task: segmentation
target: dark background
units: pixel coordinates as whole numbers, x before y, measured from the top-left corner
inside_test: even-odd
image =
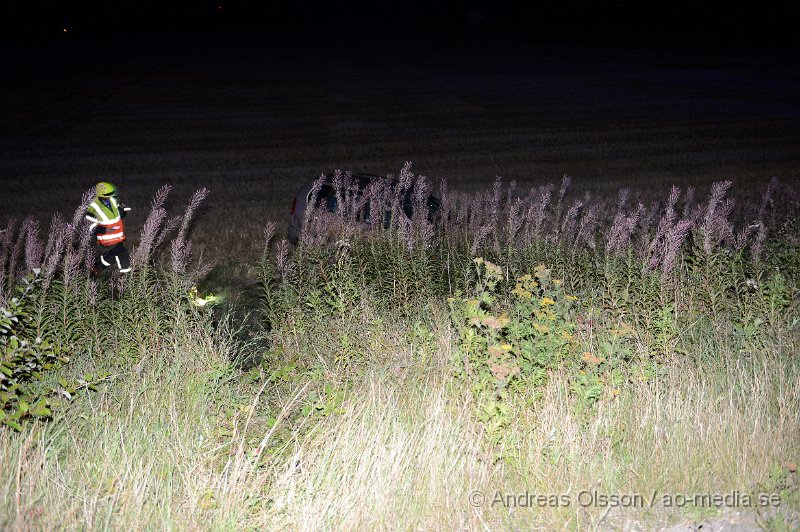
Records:
[[[379,174],[397,172],[408,159],[418,172],[463,188],[490,186],[496,174],[528,185],[572,175],[578,188],[611,195],[621,186],[636,186],[654,193],[667,193],[671,184],[706,186],[716,179],[733,179],[736,187],[800,178],[800,75],[795,14],[788,2],[744,4],[705,2],[556,1],[550,2],[376,0],[370,3],[209,1],[188,2],[5,2],[0,9],[0,219],[73,210],[82,192],[102,178],[120,185],[125,203],[137,206],[129,223],[135,234],[154,191],[165,182],[174,186],[177,205],[201,186],[211,188],[206,220],[207,249],[217,249],[221,238],[237,242],[244,260],[257,256],[260,244],[244,235],[259,233],[265,219],[286,220],[295,190],[314,176],[340,168]]]
[[[622,0],[579,1],[575,0],[512,2],[501,0],[426,1],[418,0],[376,0],[372,2],[328,2],[221,0],[213,2],[207,0],[158,2],[149,0],[102,2],[69,0],[61,2],[5,2],[0,19],[4,20],[2,38],[7,42],[40,42],[61,38],[65,27],[70,38],[123,41],[144,36],[166,39],[259,37],[263,42],[292,40],[299,45],[312,41],[329,40],[336,33],[343,39],[375,38],[397,44],[412,38],[432,42],[438,39],[484,40],[488,45],[501,39],[533,43],[554,42],[581,42],[674,48],[701,46],[723,48],[774,50],[796,45],[796,14],[790,2],[745,2],[741,7],[733,2],[686,1],[652,2]]]

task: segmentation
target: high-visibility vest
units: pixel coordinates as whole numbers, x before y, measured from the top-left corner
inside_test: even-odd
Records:
[[[100,199],[96,198],[89,204],[87,218],[95,226],[103,227],[105,232],[97,235],[97,239],[98,243],[104,246],[111,246],[123,242],[126,238],[124,232],[124,225],[121,219],[118,201],[113,197],[109,197],[110,208]]]

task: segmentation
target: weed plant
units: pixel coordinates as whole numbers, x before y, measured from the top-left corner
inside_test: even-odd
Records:
[[[336,174],[340,210],[309,209],[299,246],[292,255],[285,240],[275,244],[275,263],[266,252],[261,267],[267,320],[283,352],[305,353],[291,363],[348,390],[380,359],[364,340],[374,335],[375,324],[413,320],[435,336],[447,335],[448,371],[472,415],[489,462],[528,469],[514,456],[525,443],[520,431],[537,423],[528,417],[543,412],[553,383],[563,387],[564,415],[586,431],[597,430],[605,413],[633,400],[644,388],[668,389],[668,395],[689,393],[679,379],[700,380],[724,397],[732,369],[740,375],[736,390],[750,389],[758,379],[755,366],[789,376],[788,388],[798,390],[797,338],[798,244],[795,234],[798,190],[772,180],[757,202],[737,202],[731,196],[732,182],[714,182],[703,201],[696,190],[672,187],[663,197],[622,189],[616,199],[568,196],[572,179],[523,191],[498,179],[490,191],[469,194],[449,190],[444,179],[438,186],[442,209],[426,217],[425,198],[431,187],[407,165],[397,177],[398,187],[379,181],[360,194],[349,174]],[[416,191],[414,216],[405,217],[397,206],[408,190]],[[622,434],[608,436],[618,450],[624,447]]]
[[[0,406],[0,528],[477,528],[650,526],[658,522],[730,518],[725,508],[699,505],[677,508],[658,501],[673,493],[765,493],[777,496],[781,504],[748,509],[748,524],[790,528],[797,525],[800,391],[798,289],[797,189],[773,180],[758,200],[737,198],[731,182],[716,182],[707,193],[673,187],[662,195],[624,189],[616,198],[570,197],[570,179],[525,190],[497,178],[490,190],[467,194],[437,183],[441,209],[430,213],[426,206],[432,183],[404,166],[396,185],[379,179],[361,195],[349,173],[336,174],[338,212],[310,208],[298,247],[276,237],[276,223],[265,224],[265,249],[256,269],[262,293],[261,326],[245,343],[236,334],[235,315],[193,306],[189,294],[210,268],[192,255],[191,222],[208,191],[197,191],[182,214],[170,216],[164,205],[170,188],[159,189],[132,253],[133,273],[90,276],[95,252],[79,206],[71,220],[55,215],[44,241],[34,219],[9,223],[0,235]],[[578,505],[578,493],[592,492],[657,494],[657,504],[644,507]],[[507,503],[506,494],[548,493],[572,504],[548,504],[532,513]],[[405,216],[401,200],[412,189],[413,215]]]

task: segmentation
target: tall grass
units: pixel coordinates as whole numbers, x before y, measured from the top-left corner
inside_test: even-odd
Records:
[[[0,428],[0,527],[7,529],[75,528],[282,529],[290,528],[445,529],[651,527],[656,523],[727,522],[740,509],[746,526],[796,527],[799,503],[796,464],[800,455],[800,380],[797,290],[796,189],[773,181],[759,198],[737,197],[731,183],[717,183],[705,194],[673,188],[662,194],[623,189],[615,198],[570,197],[570,180],[525,191],[498,179],[489,191],[468,194],[437,184],[442,207],[430,216],[426,204],[430,183],[405,166],[395,181],[378,181],[361,196],[348,173],[336,175],[338,213],[310,209],[299,248],[274,238],[276,224],[267,224],[265,252],[257,268],[262,291],[261,326],[245,342],[236,335],[237,315],[192,306],[188,291],[209,269],[191,254],[190,221],[208,192],[197,192],[182,215],[170,216],[164,206],[168,188],[159,190],[134,251],[132,275],[92,278],[87,267],[93,252],[77,215],[73,225],[56,216],[44,243],[34,220],[9,225],[0,236],[0,304],[21,318],[3,337],[4,364],[17,352],[8,338],[47,339],[65,359],[24,378],[27,392],[46,401],[47,411],[21,410],[19,398],[3,403],[20,423]],[[709,505],[669,506],[664,496],[736,493],[774,494],[780,504],[748,509]],[[641,495],[647,504],[623,506],[584,503],[594,495]],[[541,508],[521,504],[531,495],[546,496]],[[409,189],[414,214],[407,216],[402,207]]]
[[[368,374],[341,405],[342,413],[315,422],[312,429],[296,435],[281,459],[258,460],[258,444],[275,434],[256,416],[230,423],[231,431],[223,436],[219,428],[226,423],[224,405],[252,399],[241,387],[223,386],[206,364],[220,361],[200,344],[195,362],[160,364],[126,378],[124,390],[99,392],[80,407],[87,419],[58,420],[46,426],[31,426],[21,434],[3,433],[1,446],[4,470],[0,483],[5,527],[176,528],[496,528],[621,525],[628,519],[638,523],[678,521],[706,516],[708,509],[624,508],[581,507],[576,502],[580,492],[659,494],[674,493],[721,493],[783,489],[771,472],[796,455],[798,376],[768,368],[725,368],[715,380],[698,379],[693,372],[676,366],[659,385],[640,383],[616,402],[604,405],[588,425],[572,415],[567,378],[559,374],[546,386],[538,407],[512,428],[516,442],[510,461],[494,465],[483,449],[469,407],[453,404],[448,378]],[[498,495],[527,493],[569,494],[572,505],[533,510],[492,503]],[[486,504],[475,508],[468,497],[477,490],[486,495]],[[242,411],[247,417],[257,398]]]

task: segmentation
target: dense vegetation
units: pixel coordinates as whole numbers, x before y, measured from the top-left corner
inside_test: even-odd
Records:
[[[274,239],[275,223],[265,226],[265,248],[257,269],[261,296],[259,308],[197,306],[191,287],[202,284],[209,269],[191,254],[191,220],[208,193],[198,190],[182,215],[171,217],[164,207],[169,188],[160,189],[132,253],[134,270],[129,276],[89,275],[95,252],[78,208],[72,221],[55,216],[43,241],[36,219],[12,222],[0,234],[0,421],[0,527],[160,527],[260,528],[309,527],[437,527],[604,526],[705,518],[737,509],[711,505],[669,506],[661,497],[672,494],[770,494],[780,503],[747,509],[751,522],[780,528],[797,526],[800,437],[799,188],[773,181],[757,195],[736,191],[729,182],[717,182],[708,190],[620,191],[616,197],[570,196],[570,180],[525,190],[498,180],[488,191],[468,193],[437,183],[442,208],[430,217],[424,207],[432,183],[405,166],[395,189],[379,181],[362,196],[348,174],[336,174],[339,213],[309,210],[299,247]],[[582,493],[641,494],[655,505],[626,507],[579,503]],[[527,492],[562,498],[541,508],[516,508],[504,498]],[[413,184],[415,207],[412,218],[403,216],[400,199]],[[388,211],[389,224],[358,221],[368,205],[371,213]],[[248,335],[239,334],[243,323],[260,325]]]

